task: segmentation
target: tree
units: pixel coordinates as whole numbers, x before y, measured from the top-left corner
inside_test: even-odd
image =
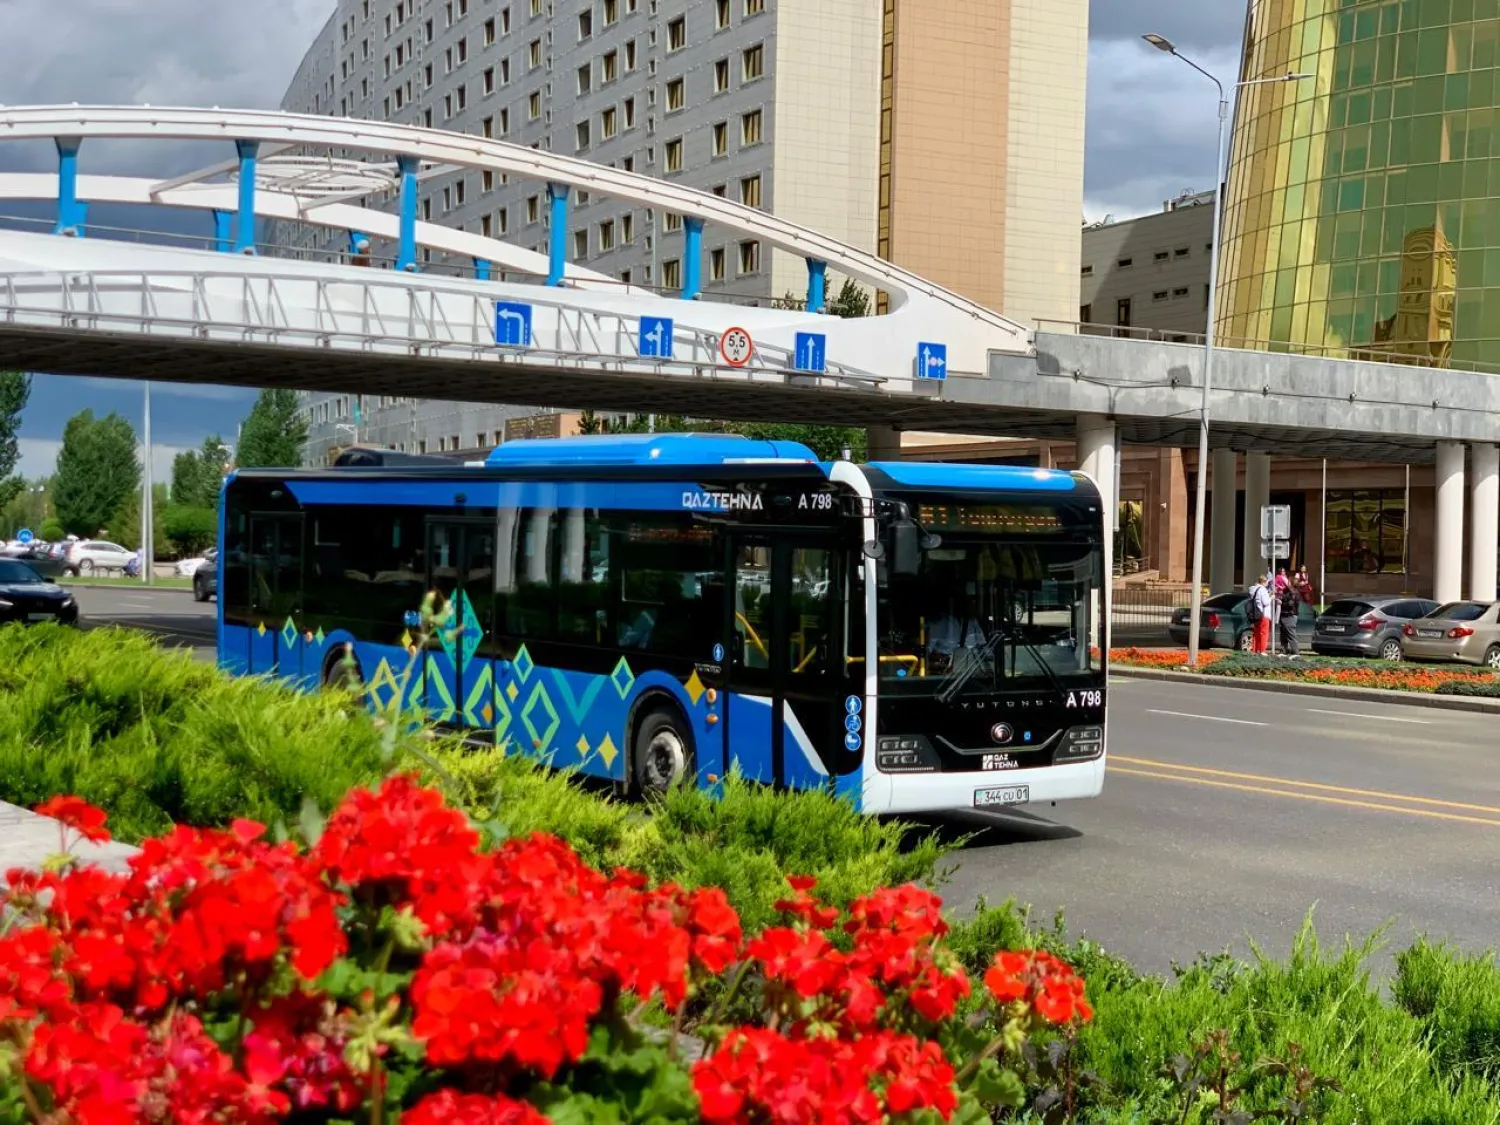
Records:
[[[61,521],[54,516],[48,516],[42,523],[40,533],[42,539],[48,542],[58,542],[64,539],[67,533]]]
[[[871,307],[870,296],[866,289],[851,279],[845,279],[839,293],[829,305],[828,310],[832,315],[843,318],[860,318],[869,316]]]
[[[49,482],[46,477],[28,481],[15,476],[15,491],[6,502],[0,505],[0,537],[11,539],[21,528],[28,528],[40,536],[42,527],[50,514]]]
[[[216,508],[220,487],[229,463],[230,451],[219,435],[214,434],[205,439],[200,450],[190,450],[180,453],[174,458],[172,470],[171,498],[174,505],[198,508]]]
[[[217,513],[215,508],[183,506],[174,504],[167,507],[163,515],[163,525],[166,535],[178,553],[186,557],[194,556],[213,544],[217,537]]]
[[[237,465],[247,468],[288,468],[301,466],[307,436],[307,425],[298,412],[298,399],[295,391],[283,389],[262,390],[243,425],[236,454]]]
[[[137,487],[123,498],[119,508],[107,524],[110,539],[128,548],[139,548],[144,546],[141,523],[141,491]],[[167,485],[157,482],[153,487],[153,556],[159,556],[168,545],[168,537],[166,532],[165,511],[169,505]]]
[[[56,513],[66,532],[83,537],[95,535],[119,513],[127,497],[140,491],[141,467],[137,459],[135,432],[127,421],[115,413],[96,419],[91,410],[85,409],[70,419],[66,425],[52,485],[52,499]]]
[[[29,399],[32,378],[26,373],[11,371],[0,372],[0,507],[5,506],[21,492],[24,482],[13,474],[19,459],[18,431],[21,415]]]

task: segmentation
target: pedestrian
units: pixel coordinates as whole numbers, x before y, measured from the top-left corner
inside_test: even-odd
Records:
[[[1303,600],[1310,608],[1316,605],[1315,592],[1305,563],[1298,571],[1297,580],[1297,585]]]
[[[1300,607],[1302,600],[1300,593],[1293,587],[1289,585],[1282,591],[1279,601],[1279,622],[1280,638],[1283,652],[1289,657],[1295,659],[1300,656],[1300,644],[1297,629]]]
[[[1252,627],[1252,652],[1262,654],[1269,652],[1271,630],[1271,621],[1274,611],[1274,600],[1267,584],[1267,577],[1262,575],[1258,577],[1251,591],[1246,607],[1246,612]]]

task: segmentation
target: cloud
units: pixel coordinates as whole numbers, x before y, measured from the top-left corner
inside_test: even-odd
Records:
[[[19,453],[17,473],[28,480],[49,476],[55,471],[57,457],[62,445],[61,440],[29,437],[18,438]],[[170,483],[173,459],[190,446],[153,444],[151,461],[154,482]],[[143,452],[142,447],[137,446],[137,461],[141,460]]]
[[[1246,14],[1245,0],[1093,0],[1090,6],[1090,36],[1094,42],[1138,40],[1144,33],[1157,33],[1172,41],[1185,52],[1221,49],[1238,45],[1243,31]]]
[[[203,384],[170,383],[154,382],[152,386],[153,401],[163,398],[185,398],[233,402],[243,402],[249,392],[243,387]],[[70,377],[70,383],[100,390],[117,391],[123,387],[134,390],[140,386],[139,381],[95,376]]]

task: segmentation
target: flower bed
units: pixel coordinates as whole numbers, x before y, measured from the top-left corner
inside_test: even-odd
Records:
[[[1461,667],[1422,665],[1369,660],[1304,657],[1297,660],[1227,651],[1204,651],[1199,654],[1199,669],[1204,676],[1257,679],[1284,682],[1326,684],[1428,694],[1450,694],[1500,697],[1500,677],[1492,672]],[[1185,650],[1164,649],[1124,649],[1111,651],[1111,663],[1120,667],[1156,668],[1187,671]]]
[[[63,862],[40,874],[10,872],[4,901],[18,922],[0,940],[0,1040],[6,1044],[10,1116],[48,1122],[384,1120],[399,1112],[406,1125],[626,1120],[736,1122],[990,1121],[990,1110],[1022,1105],[1038,1035],[1065,1043],[1093,1016],[1081,980],[1065,962],[1039,950],[995,954],[976,986],[945,942],[940,899],[916,885],[876,890],[841,912],[815,898],[813,880],[793,877],[777,923],[748,936],[721,889],[653,886],[625,868],[606,875],[584,864],[564,842],[543,834],[504,840],[488,851],[466,817],[405,774],[351,793],[309,845],[270,842],[262,825],[240,820],[228,830],[181,829],[146,841],[125,875]],[[107,839],[102,814],[75,798],[59,798],[46,809],[88,839]],[[658,1009],[706,1046],[696,1063],[681,1059],[676,1033],[657,1043],[641,1021]]]

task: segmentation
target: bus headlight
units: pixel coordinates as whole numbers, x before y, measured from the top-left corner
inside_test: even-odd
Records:
[[[1073,727],[1067,730],[1054,756],[1054,764],[1089,761],[1097,759],[1103,755],[1103,727],[1099,725]]]
[[[926,737],[914,735],[880,736],[877,745],[877,768],[886,772],[932,772],[940,768],[937,757]]]

